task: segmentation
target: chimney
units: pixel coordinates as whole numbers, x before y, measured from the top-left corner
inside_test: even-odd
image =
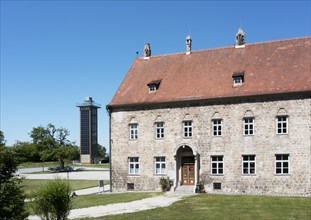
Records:
[[[151,50],[150,43],[147,42],[144,47],[144,59],[149,59],[151,55]]]
[[[240,28],[239,28],[237,33],[236,34],[236,41],[235,48],[245,48],[245,32]]]
[[[192,40],[190,35],[189,34],[186,38],[186,55],[188,55],[192,52],[191,51]]]

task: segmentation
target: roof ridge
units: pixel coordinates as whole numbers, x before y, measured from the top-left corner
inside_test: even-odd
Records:
[[[283,39],[279,40],[274,40],[259,42],[251,43],[245,45],[248,46],[249,46],[261,44],[274,43],[278,42],[294,40],[311,38],[311,36],[302,36],[304,37],[299,37]],[[234,45],[229,45],[231,46],[225,46],[221,47],[211,48],[195,50],[191,51],[191,53],[195,53],[208,51],[213,50],[217,50],[230,48],[234,48]],[[153,56],[149,57],[151,58],[156,58],[169,56],[178,55],[186,54],[186,52],[178,52],[174,53],[164,54]],[[144,59],[144,57],[138,57],[138,59]]]

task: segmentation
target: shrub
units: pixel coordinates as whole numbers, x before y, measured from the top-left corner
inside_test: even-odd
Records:
[[[70,196],[71,190],[70,186],[68,181],[58,178],[54,180],[50,181],[43,187],[37,192],[33,194],[34,201],[30,204],[35,213],[43,219],[48,220],[62,220],[67,219],[71,209],[71,205],[72,205]]]
[[[171,186],[170,183],[169,177],[164,177],[164,176],[160,178],[160,184],[163,192],[164,191],[169,191]]]
[[[25,209],[25,201],[24,203],[25,197],[24,192],[21,185],[21,180],[14,174],[17,169],[17,163],[15,157],[15,153],[8,149],[4,147],[0,149],[0,219],[5,220],[17,220],[24,219],[29,215]]]

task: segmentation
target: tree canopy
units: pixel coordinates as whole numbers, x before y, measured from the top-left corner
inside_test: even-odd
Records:
[[[6,142],[4,138],[4,134],[0,129],[0,150],[2,148],[3,150],[3,146],[4,147]]]
[[[67,129],[61,128],[56,128],[53,124],[49,124],[45,127],[41,126],[33,128],[30,134],[31,139],[32,137],[32,142],[35,146],[36,149],[39,154],[42,161],[54,160],[58,160],[60,164],[61,169],[65,168],[64,167],[64,160],[66,159],[70,160],[75,159],[79,156],[79,151],[77,146],[72,142],[67,139],[70,133]]]

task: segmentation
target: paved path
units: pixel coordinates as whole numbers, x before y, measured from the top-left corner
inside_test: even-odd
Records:
[[[40,174],[20,174],[21,177],[25,177],[27,179],[54,179],[57,177],[63,178],[67,179],[67,178],[71,179],[84,180],[110,180],[109,171],[79,171],[77,172],[71,172],[67,173],[67,172],[62,173],[58,173]]]
[[[151,209],[168,206],[177,201],[181,200],[185,195],[176,194],[172,193],[166,193],[165,195],[139,200],[134,201],[125,203],[119,203],[103,206],[96,206],[87,208],[75,209],[71,211],[69,215],[69,219],[83,218],[92,217],[99,217],[109,215],[121,214],[126,213],[131,213]],[[41,219],[37,216],[29,216],[29,220],[38,220]]]
[[[19,174],[23,174],[37,172],[48,171],[48,168],[50,167],[44,167],[44,169],[41,167],[37,167],[35,168],[21,168],[17,170],[18,175]],[[82,168],[86,170],[90,170],[109,171],[109,168],[92,167],[83,167],[71,166],[72,168],[77,169]]]

